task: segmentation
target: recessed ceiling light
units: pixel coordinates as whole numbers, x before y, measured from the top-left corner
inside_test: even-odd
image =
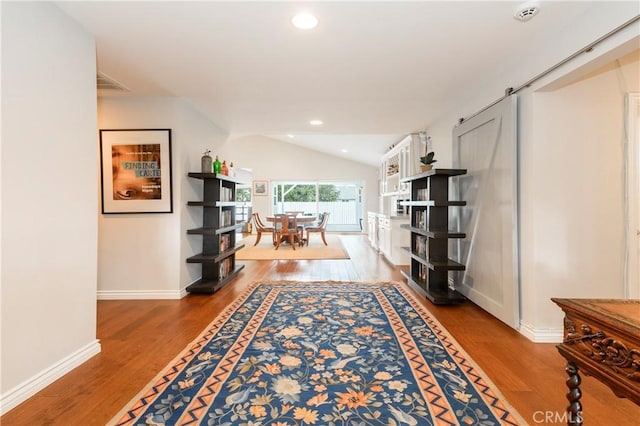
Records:
[[[294,138],[296,137],[292,134],[291,134],[286,135],[290,138]]]
[[[314,16],[309,13],[300,13],[294,16],[291,21],[294,26],[299,29],[306,30],[315,28],[318,24],[318,19]]]
[[[314,119],[309,122],[309,124],[315,126],[319,126],[323,124],[324,123],[320,120]]]
[[[341,152],[346,153],[349,151],[346,149],[341,149]]]

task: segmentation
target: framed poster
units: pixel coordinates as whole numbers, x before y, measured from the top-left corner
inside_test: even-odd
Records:
[[[268,181],[261,181],[255,180],[257,181],[253,181],[253,195],[256,196],[264,196],[268,195]]]
[[[100,129],[102,201],[102,214],[133,213],[172,213],[171,138],[171,129]]]

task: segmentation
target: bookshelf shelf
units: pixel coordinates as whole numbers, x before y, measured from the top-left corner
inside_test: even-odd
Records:
[[[429,299],[433,304],[457,304],[465,302],[465,297],[454,289],[449,287],[449,271],[463,271],[466,266],[448,258],[448,243],[449,239],[465,238],[465,234],[449,229],[449,208],[466,205],[466,201],[455,201],[449,200],[449,183],[451,177],[465,174],[467,170],[459,169],[433,169],[426,172],[403,179],[403,181],[409,183],[411,199],[403,204],[410,207],[410,224],[401,227],[410,233],[410,246],[406,247],[410,255],[410,265],[408,271],[401,271],[409,284]]]
[[[187,230],[188,235],[202,235],[202,252],[186,259],[186,263],[196,263],[202,265],[202,277],[185,289],[190,293],[213,293],[229,282],[243,269],[245,265],[237,264],[235,258],[235,253],[244,247],[244,244],[236,244],[236,231],[243,226],[243,223],[236,223],[236,212],[235,193],[237,181],[225,175],[210,173],[188,173],[190,178],[203,180],[203,201],[188,201],[187,206],[202,207],[203,222],[201,227]]]

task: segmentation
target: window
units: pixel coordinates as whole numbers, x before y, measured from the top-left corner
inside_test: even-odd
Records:
[[[363,187],[361,183],[343,182],[279,182],[273,181],[272,186],[272,210],[274,214],[292,211],[304,212],[301,214],[317,216],[324,211],[330,213],[327,229],[331,231],[361,231],[362,207],[362,195]]]
[[[252,210],[252,206],[251,202],[252,198],[251,188],[248,186],[242,186],[238,185],[236,188],[236,223],[241,222],[246,222],[248,223],[251,218]],[[248,232],[247,224],[242,227],[242,232]]]

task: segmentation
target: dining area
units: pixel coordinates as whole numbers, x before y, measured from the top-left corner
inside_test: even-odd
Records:
[[[276,214],[264,217],[264,221],[258,212],[252,213],[254,228],[257,234],[254,246],[259,244],[262,234],[271,234],[274,250],[278,250],[282,244],[293,249],[307,247],[312,233],[319,233],[325,246],[328,245],[326,239],[326,229],[329,218],[329,212],[321,213],[318,217],[306,214],[300,211],[288,211],[281,214]]]

